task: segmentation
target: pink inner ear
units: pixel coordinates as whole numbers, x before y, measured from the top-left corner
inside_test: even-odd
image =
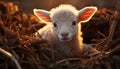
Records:
[[[50,17],[48,17],[43,14],[39,11],[36,11],[36,13],[39,17],[41,19],[45,21],[46,22],[50,22],[50,20],[51,22]]]
[[[95,11],[95,9],[90,9],[92,8],[88,9],[81,15],[80,16],[79,20],[80,18],[80,21],[84,21],[88,19]]]

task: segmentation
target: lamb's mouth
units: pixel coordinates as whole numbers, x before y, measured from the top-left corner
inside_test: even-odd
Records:
[[[60,41],[65,42],[67,42],[71,40],[71,38],[61,38]]]

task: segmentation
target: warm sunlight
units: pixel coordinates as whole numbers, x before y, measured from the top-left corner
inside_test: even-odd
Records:
[[[120,0],[0,0],[0,69],[120,69],[120,15]]]

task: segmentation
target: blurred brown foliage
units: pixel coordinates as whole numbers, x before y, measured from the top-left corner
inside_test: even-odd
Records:
[[[86,6],[96,6],[100,9],[105,8],[115,10],[116,8],[116,6],[120,6],[120,0],[108,0],[110,1],[106,0],[3,0],[5,1],[9,1],[7,2],[11,1],[19,5],[20,8],[23,8],[21,9],[28,13],[33,13],[32,9],[33,10],[35,8],[37,8],[49,10],[61,4],[70,4],[74,6],[78,9],[80,9]]]

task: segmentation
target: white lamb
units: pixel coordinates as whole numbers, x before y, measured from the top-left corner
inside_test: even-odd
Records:
[[[70,5],[66,5],[64,4],[52,9],[51,11],[48,11],[40,9],[35,9],[33,10],[35,15],[39,18],[39,19],[47,24],[46,26],[39,30],[38,31],[39,34],[37,34],[37,37],[40,33],[40,36],[44,39],[48,40],[53,46],[55,46],[57,57],[62,58],[60,57],[65,57],[72,56],[78,54],[80,54],[83,50],[87,50],[87,49],[91,48],[91,47],[85,44],[83,44],[83,39],[81,35],[82,35],[81,28],[81,22],[86,22],[90,20],[97,10],[97,7],[89,6],[91,7],[86,7],[80,10],[78,10],[74,7]]]

